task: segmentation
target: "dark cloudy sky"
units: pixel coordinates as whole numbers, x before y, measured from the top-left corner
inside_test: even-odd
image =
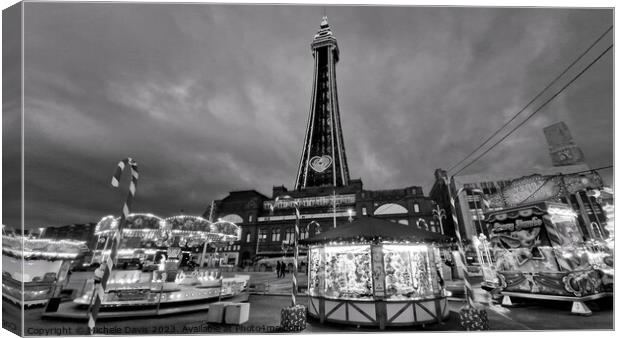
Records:
[[[222,199],[230,190],[255,189],[270,196],[272,185],[293,186],[310,102],[313,63],[309,45],[324,13],[321,6],[246,6],[183,4],[26,3],[25,12],[25,172],[26,227],[97,221],[104,214],[119,213],[126,191],[113,190],[108,183],[117,161],[130,155],[138,161],[141,174],[134,210],[169,216],[183,210],[189,214],[201,214],[212,199]],[[433,8],[407,7],[327,7],[327,13],[342,54],[337,68],[340,108],[347,154],[352,177],[362,177],[366,189],[385,189],[420,184],[428,194],[435,168],[447,168],[459,160],[519,109],[612,24],[612,10]],[[612,53],[608,54],[532,120],[464,173],[530,170],[551,165],[542,128],[557,121],[565,121],[592,168],[607,165],[613,162]],[[16,213],[4,207],[5,224],[17,225]],[[611,42],[611,34],[588,56],[590,61]],[[17,183],[5,176],[4,186]],[[5,154],[5,160],[16,160],[15,154]],[[604,171],[604,178],[611,180],[611,171]]]

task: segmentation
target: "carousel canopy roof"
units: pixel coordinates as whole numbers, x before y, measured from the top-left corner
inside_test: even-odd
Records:
[[[84,241],[61,240],[28,238],[20,236],[7,236],[3,235],[2,240],[2,252],[7,255],[19,258],[30,259],[63,260],[61,259],[74,259],[89,251]]]
[[[175,237],[176,238],[183,237],[182,243],[193,242],[201,245],[203,241],[212,242],[229,242],[239,240],[241,235],[241,228],[234,223],[222,220],[213,223],[199,216],[181,215],[171,217],[164,219],[152,214],[135,213],[127,216],[123,235],[134,238],[140,238],[157,242],[160,240],[164,242],[169,238]],[[120,218],[116,217],[110,215],[102,218],[96,226],[95,235],[109,235],[114,233],[118,229]]]
[[[375,241],[379,242],[384,241],[436,242],[448,242],[452,241],[451,237],[440,234],[419,229],[415,226],[401,224],[373,217],[366,216],[362,216],[348,224],[337,227],[321,233],[300,242],[309,244],[336,241]]]

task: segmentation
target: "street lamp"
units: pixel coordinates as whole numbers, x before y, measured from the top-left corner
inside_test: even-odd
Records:
[[[37,228],[39,229],[39,238],[41,238],[45,229],[44,227]]]
[[[293,283],[292,300],[292,307],[296,306],[297,286],[298,255],[299,253],[298,243],[299,235],[299,225],[300,213],[299,209],[300,205],[298,201],[287,195],[288,196],[279,196],[275,198],[274,204],[280,200],[285,201],[290,201],[295,209],[295,227],[293,243],[294,261],[293,259],[294,267],[292,278]]]
[[[446,219],[446,214],[444,209],[440,208],[439,204],[435,207],[437,208],[432,210],[432,215],[433,213],[434,217],[438,219],[440,225],[440,229],[442,234],[446,234],[444,232],[443,223],[442,219]]]

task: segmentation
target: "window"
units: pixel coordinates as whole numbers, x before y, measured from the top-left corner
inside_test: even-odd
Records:
[[[306,229],[302,229],[300,232],[300,239],[305,239],[309,237],[309,231],[307,226]]]
[[[382,205],[375,210],[374,213],[376,215],[400,214],[407,213],[407,209],[402,206],[398,204],[392,203],[388,203]]]
[[[259,241],[263,242],[266,241],[267,237],[267,229],[263,228],[262,227],[259,231],[258,237]]]
[[[251,240],[251,234],[249,231],[246,235],[246,242],[248,242],[248,244]]]
[[[415,203],[414,206],[414,211],[415,213],[419,213],[420,212],[419,205],[420,204]]]
[[[230,222],[237,224],[239,223],[243,223],[243,221],[242,217],[236,214],[229,214],[223,217],[222,216],[222,220]]]
[[[363,215],[367,215],[367,211],[366,207],[363,207],[362,209],[362,213]]]
[[[286,229],[286,233],[285,236],[284,241],[291,243],[294,241],[294,227],[289,227]]]
[[[248,221],[249,223],[253,222],[253,215],[249,215],[248,217]]]
[[[274,228],[272,231],[271,241],[275,242],[279,242],[280,240],[281,233],[281,229],[277,228]]]

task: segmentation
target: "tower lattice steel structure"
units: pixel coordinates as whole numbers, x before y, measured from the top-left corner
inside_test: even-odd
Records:
[[[302,153],[300,160],[295,186],[295,190],[302,190],[310,187],[331,186],[346,186],[349,182],[349,174],[341,125],[336,82],[336,64],[339,59],[339,51],[338,46],[328,23],[327,17],[323,17],[319,30],[315,36],[311,45],[314,59],[314,77],[312,99]]]

